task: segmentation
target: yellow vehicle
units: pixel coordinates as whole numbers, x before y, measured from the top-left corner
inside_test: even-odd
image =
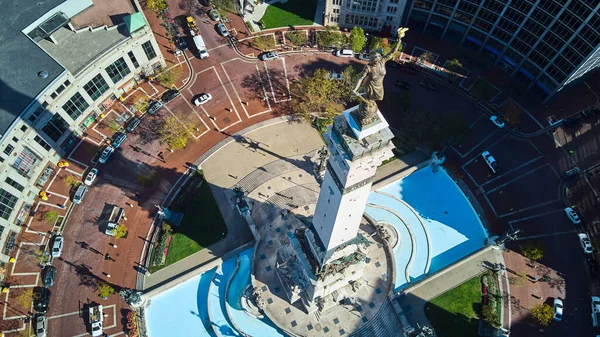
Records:
[[[188,28],[190,32],[191,35],[194,36],[198,34],[198,30],[195,21],[192,16],[188,16],[186,19]]]

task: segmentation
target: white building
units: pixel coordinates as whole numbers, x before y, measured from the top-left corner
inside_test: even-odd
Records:
[[[154,68],[164,65],[164,59],[137,0],[40,0],[34,1],[0,0],[0,5],[4,13],[0,28],[0,134],[0,263],[6,262],[14,244],[14,240],[28,216],[37,194],[52,174],[56,163],[76,145],[77,139],[101,112],[134,86],[141,76],[152,74]]]
[[[326,0],[324,25],[337,25],[344,28],[351,28],[355,26],[361,27],[366,31],[380,31],[387,26],[390,32],[395,32],[398,28],[402,26],[402,20],[407,2],[407,0]]]

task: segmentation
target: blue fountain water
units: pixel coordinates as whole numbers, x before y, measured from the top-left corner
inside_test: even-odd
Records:
[[[435,173],[430,167],[426,167],[402,179],[388,185],[370,194],[369,202],[391,210],[402,217],[410,227],[415,238],[416,252],[414,261],[409,271],[411,281],[424,277],[424,255],[431,259],[428,274],[433,273],[461,259],[467,255],[483,247],[487,234],[477,214],[463,192],[443,169],[438,169]],[[400,242],[394,253],[396,265],[396,291],[406,287],[407,283],[404,274],[411,253],[412,243],[404,224],[391,212],[367,206],[366,213],[377,221],[385,221],[391,224],[398,230]],[[425,225],[429,240],[429,245],[422,225],[408,207],[385,194],[393,196],[404,201],[417,212]]]

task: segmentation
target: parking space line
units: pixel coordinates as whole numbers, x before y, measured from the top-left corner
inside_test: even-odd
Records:
[[[556,200],[549,201],[535,205],[531,206],[521,209],[507,213],[497,216],[498,218],[502,218],[508,216],[522,212],[536,208],[558,202],[562,201],[559,199],[554,199]]]
[[[547,166],[550,166],[549,163],[545,163],[547,164],[542,165],[523,174],[509,181],[486,192],[486,194],[488,194],[504,187],[514,182],[515,181],[520,179],[537,171],[538,170],[543,168]]]
[[[535,235],[523,237],[517,237],[516,241],[524,240],[535,239],[545,237],[563,235],[568,234],[572,234],[577,232],[577,230],[568,230],[570,231],[556,232],[552,233]]]
[[[234,60],[242,60],[238,58],[234,58],[234,59],[220,63],[222,69],[226,76],[228,81],[234,92],[239,102],[241,102],[241,99],[237,90],[235,87],[224,66],[224,63],[227,63]],[[247,117],[250,118],[250,116],[247,111],[245,107],[246,106],[242,104],[242,108],[244,111]],[[231,98],[226,90],[226,94],[232,105],[233,105],[233,100],[232,102]],[[223,87],[225,90],[225,87],[219,76],[219,80],[220,80]],[[234,108],[235,110],[235,105]]]
[[[504,174],[499,175],[493,179],[487,181],[481,184],[481,186],[483,186],[499,179],[515,171],[532,163],[536,161],[541,158],[543,157],[541,156],[539,156],[535,158],[510,170],[503,173]]]
[[[498,217],[498,215],[495,209],[495,207],[494,207],[489,199],[486,194],[483,194],[483,196],[492,210],[494,214],[495,217]]]
[[[177,121],[183,125],[184,124],[171,110],[167,105],[164,105],[164,107]],[[190,132],[191,135],[196,139],[198,139],[201,135],[205,134],[203,132],[200,136],[196,136],[193,132]],[[204,121],[201,120],[203,124],[205,124]],[[207,128],[208,130],[208,126],[206,126]]]
[[[468,152],[463,155],[459,152],[457,151],[458,154],[463,158],[467,157],[467,156],[482,144],[494,135],[501,129],[498,128],[492,132],[486,137],[482,140],[473,146]],[[491,143],[490,147],[494,145],[503,139],[508,135],[506,134],[503,136],[498,140],[492,144]]]
[[[242,119],[235,105],[231,99],[229,94],[221,78],[216,69],[216,68],[213,67],[218,80],[219,80],[223,89],[226,93],[227,96],[238,119],[239,120],[221,130],[225,130],[234,125],[241,122],[243,120]],[[245,109],[244,105],[242,103],[242,107]],[[223,69],[227,76],[227,74],[224,68]],[[230,80],[230,84],[233,86],[233,85]]]
[[[251,118],[271,111],[271,108],[266,89],[262,80],[261,81],[261,86],[263,90],[264,100],[267,104],[268,108],[268,110],[254,114],[252,116],[248,116]],[[256,68],[257,74],[260,80],[260,71],[258,66],[256,63]]]
[[[472,129],[479,120],[485,116],[483,114],[479,116],[469,127],[469,129]]]
[[[192,132],[192,136],[196,139],[198,139],[209,131],[210,129],[203,119],[201,117],[194,108],[188,100],[184,99],[184,100],[189,107],[190,107],[193,112],[198,118],[204,126],[206,129],[204,132],[197,136],[195,136]]]

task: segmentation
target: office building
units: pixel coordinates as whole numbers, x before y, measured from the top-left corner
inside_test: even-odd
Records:
[[[159,48],[137,0],[43,0],[31,1],[11,0],[0,0],[0,6],[3,10],[3,19],[0,25],[0,101],[0,233],[0,263],[6,262],[15,244],[16,237],[33,212],[33,205],[41,188],[53,177],[57,162],[72,151],[85,131],[104,110],[130,90],[142,77],[152,74],[154,69],[165,64]]]
[[[396,31],[401,25],[402,19],[407,2],[406,0],[326,0],[324,25],[337,25],[343,28],[351,28],[355,26],[361,27],[368,32],[380,32],[384,29],[391,33]]]
[[[512,77],[543,99],[548,100],[555,94],[574,81],[600,66],[600,1],[593,0],[422,0],[414,0],[407,9],[407,24],[409,28],[437,36],[442,39],[453,41],[498,65]]]

